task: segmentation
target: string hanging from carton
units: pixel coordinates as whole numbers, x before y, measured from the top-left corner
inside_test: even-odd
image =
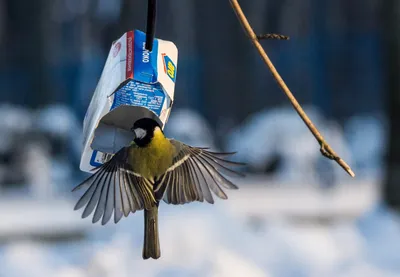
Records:
[[[148,0],[147,20],[146,33],[146,41],[145,48],[150,51],[152,51],[155,34],[156,17],[157,1],[158,0]]]

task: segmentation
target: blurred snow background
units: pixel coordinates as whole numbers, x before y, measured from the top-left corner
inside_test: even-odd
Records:
[[[1,151],[3,157],[12,156],[23,148],[24,157],[9,163],[5,157],[1,162],[2,174],[0,206],[0,277],[35,277],[52,276],[56,277],[161,276],[250,276],[317,277],[321,276],[368,277],[400,276],[400,220],[380,200],[379,189],[386,136],[384,119],[370,116],[358,116],[351,119],[342,129],[334,122],[328,122],[314,107],[305,109],[333,146],[353,167],[359,178],[354,181],[332,162],[321,159],[317,143],[291,108],[282,107],[254,114],[246,121],[227,135],[224,150],[238,150],[237,159],[248,163],[248,178],[237,180],[240,187],[239,191],[229,191],[229,201],[218,201],[213,205],[197,203],[183,206],[160,205],[160,234],[162,257],[158,260],[143,261],[141,257],[143,234],[143,216],[140,212],[125,219],[116,225],[92,225],[88,219],[84,220],[72,209],[79,195],[69,190],[86,175],[72,165],[78,164],[80,151],[80,124],[68,109],[62,106],[50,106],[38,112],[8,106],[0,109],[6,111],[2,124],[10,124],[3,136]],[[166,128],[167,135],[194,145],[216,147],[215,137],[206,120],[195,111],[175,109]],[[25,125],[19,125],[15,122],[23,121]]]
[[[160,205],[161,258],[157,261],[141,259],[143,236],[143,214],[139,212],[115,225],[92,225],[90,219],[81,219],[81,211],[72,211],[80,193],[71,193],[71,189],[88,175],[79,170],[82,137],[82,121],[104,64],[112,41],[133,28],[144,30],[147,5],[146,1],[120,0],[0,0],[0,277],[126,277],[130,276],[285,277],[400,277],[400,235],[399,216],[391,212],[380,199],[387,166],[384,162],[388,138],[388,95],[397,102],[399,61],[398,14],[398,1],[362,0],[355,1],[319,0],[287,1],[263,0],[239,1],[255,30],[261,33],[276,32],[291,36],[291,41],[263,41],[275,65],[310,117],[331,145],[352,167],[357,177],[353,180],[333,162],[322,157],[317,143],[287,101],[242,31],[227,1],[160,0],[156,36],[174,42],[180,51],[174,107],[165,131],[167,135],[196,146],[208,146],[216,150],[239,151],[235,159],[246,162],[247,178],[238,180],[239,191],[228,191],[229,201],[218,201],[213,205],[197,203],[181,206]]]
[[[242,221],[232,213],[228,213],[222,208],[223,202],[213,206],[193,204],[182,209],[163,205],[160,214],[160,224],[162,256],[158,261],[142,261],[141,255],[143,219],[140,213],[125,220],[116,226],[97,227],[87,226],[85,239],[45,243],[39,240],[26,240],[10,241],[0,248],[0,276],[97,276],[131,276],[137,274],[148,276],[355,276],[400,276],[399,258],[398,251],[400,244],[399,227],[399,218],[391,213],[382,205],[375,206],[355,221],[341,221],[330,224],[312,222],[296,223],[288,219],[263,219],[255,227]]]

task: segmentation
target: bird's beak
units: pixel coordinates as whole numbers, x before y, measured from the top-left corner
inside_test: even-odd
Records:
[[[135,140],[137,136],[135,131],[133,127],[132,126],[131,130],[133,134],[133,136],[132,140]]]

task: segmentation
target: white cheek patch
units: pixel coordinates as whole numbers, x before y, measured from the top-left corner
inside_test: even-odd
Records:
[[[134,130],[137,138],[141,139],[145,137],[147,135],[147,131],[141,128],[138,128],[134,129]]]

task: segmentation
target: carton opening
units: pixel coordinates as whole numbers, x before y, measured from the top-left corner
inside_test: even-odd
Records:
[[[109,153],[114,154],[123,147],[127,146],[132,141],[133,135],[131,129],[136,120],[143,118],[150,118],[156,121],[163,127],[163,124],[155,113],[143,107],[135,106],[123,105],[116,108],[102,117],[97,128],[95,129],[93,141],[90,145],[92,149],[105,153]]]

